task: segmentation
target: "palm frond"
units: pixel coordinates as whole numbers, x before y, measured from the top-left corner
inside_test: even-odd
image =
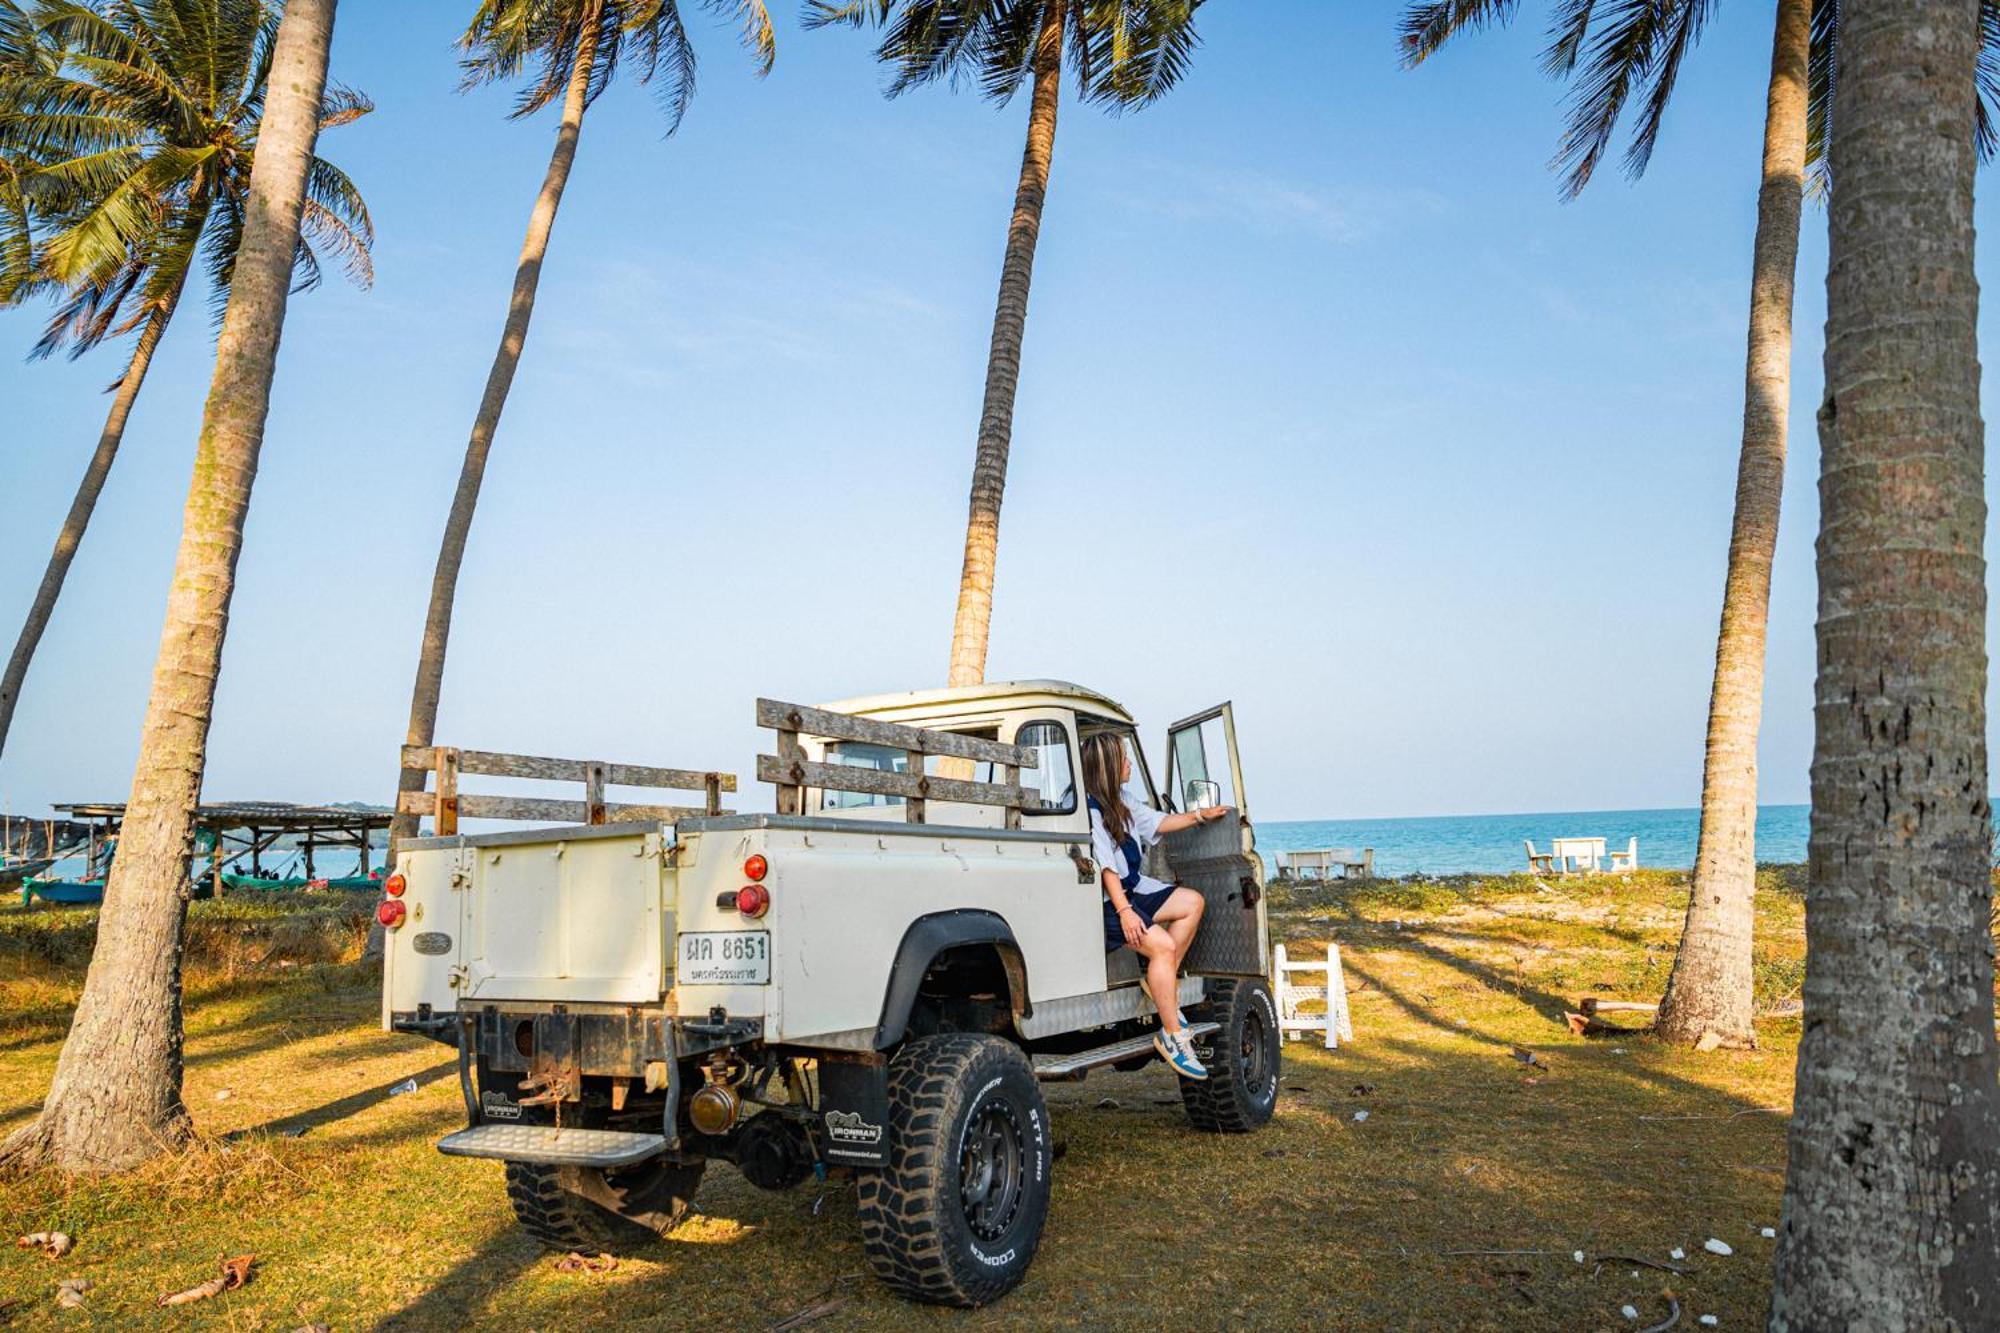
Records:
[[[1512,20],[1518,8],[1518,0],[1420,0],[1405,11],[1400,25],[1398,43],[1405,67],[1415,67],[1434,54],[1449,40],[1461,32],[1483,30],[1492,26],[1504,26]]]
[[[376,105],[364,93],[339,85],[329,84],[322,98],[319,127],[322,131],[351,123],[374,110]]]
[[[973,82],[988,99],[1003,104],[1030,80],[1049,0],[807,0],[806,26],[874,26],[884,31],[875,56],[890,72],[885,92],[892,97],[939,81],[954,89]],[[1185,76],[1199,43],[1193,20],[1203,0],[1065,0],[1063,49],[1083,99],[1115,111],[1142,108],[1164,95]]]
[[[1166,95],[1184,75],[1200,42],[1193,21],[1202,0],[1097,0],[1078,11],[1084,20],[1098,19],[1098,9],[1117,10],[1078,35],[1079,77],[1085,99],[1115,110],[1140,109]]]
[[[1667,35],[1668,20],[1682,0],[1612,0],[1601,32],[1590,41],[1578,77],[1580,81],[1568,98],[1567,122],[1554,164],[1561,172],[1563,197],[1574,198],[1588,183],[1608,147],[1632,91],[1653,72],[1663,38]]]
[[[1626,171],[1634,178],[1643,175],[1656,143],[1683,59],[1702,34],[1713,6],[1713,0],[1664,0],[1670,11],[1666,24],[1663,48],[1646,74],[1649,87],[1625,160]]]
[[[640,6],[626,20],[641,83],[655,86],[656,95],[667,120],[669,136],[677,130],[693,99],[697,74],[697,54],[675,0],[658,0]]]
[[[1574,69],[1583,52],[1594,15],[1594,0],[1558,0],[1551,22],[1548,44],[1541,59],[1542,72],[1553,78],[1567,77]]]
[[[887,22],[898,0],[845,0],[845,4],[832,0],[807,0],[802,25],[809,30],[834,25],[860,27],[871,23],[878,26]]]
[[[1979,16],[1981,44],[1976,64],[1975,132],[1980,161],[1991,161],[2000,148],[2000,130],[1996,130],[1996,120],[2000,120],[2000,0],[1981,0]]]

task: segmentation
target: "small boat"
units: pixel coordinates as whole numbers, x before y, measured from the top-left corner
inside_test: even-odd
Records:
[[[22,899],[24,907],[34,898],[52,905],[66,906],[101,905],[105,885],[103,880],[79,881],[48,879],[31,876],[22,881]]]
[[[99,905],[102,901],[105,882],[116,847],[115,839],[109,839],[95,851],[84,847],[72,847],[51,860],[41,870],[22,878],[22,904],[27,907],[35,898],[52,905],[69,906]]]
[[[302,851],[281,852],[278,864],[253,870],[233,868],[226,864],[221,873],[221,883],[226,892],[248,891],[291,892],[327,889],[376,892],[380,887],[379,873],[353,874],[343,876],[308,873]],[[239,857],[235,865],[240,867],[242,862]]]

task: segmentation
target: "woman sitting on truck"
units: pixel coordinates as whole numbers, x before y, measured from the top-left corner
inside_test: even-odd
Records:
[[[1107,952],[1128,946],[1146,960],[1145,983],[1160,1016],[1161,1030],[1153,1037],[1156,1050],[1184,1079],[1206,1079],[1207,1073],[1194,1051],[1177,1006],[1178,970],[1193,940],[1206,903],[1195,889],[1167,884],[1142,873],[1144,851],[1168,833],[1227,816],[1228,807],[1211,807],[1184,813],[1160,814],[1129,786],[1132,765],[1120,734],[1105,732],[1088,738],[1083,745],[1083,767],[1095,859],[1102,870],[1104,932]]]

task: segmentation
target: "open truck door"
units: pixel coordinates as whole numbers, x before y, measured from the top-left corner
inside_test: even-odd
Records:
[[[1182,811],[1217,805],[1233,807],[1234,817],[1180,830],[1162,840],[1174,881],[1202,892],[1207,910],[1185,964],[1189,974],[1264,976],[1268,957],[1267,930],[1263,899],[1264,867],[1256,852],[1243,786],[1231,704],[1225,702],[1173,724],[1168,733],[1165,799],[1170,809]]]

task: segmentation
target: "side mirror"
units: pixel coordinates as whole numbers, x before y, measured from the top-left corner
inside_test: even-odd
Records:
[[[1185,782],[1186,809],[1190,811],[1221,805],[1222,788],[1218,782],[1206,779],[1190,779]]]

